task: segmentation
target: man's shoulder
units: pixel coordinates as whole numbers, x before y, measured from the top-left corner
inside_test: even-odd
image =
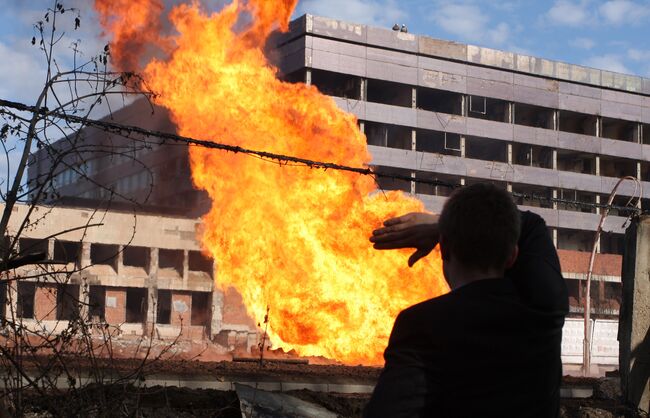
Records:
[[[399,314],[399,318],[406,320],[411,320],[424,319],[429,322],[442,317],[440,316],[456,307],[455,301],[459,296],[453,292],[449,292],[449,293],[427,300],[411,306],[405,309]]]

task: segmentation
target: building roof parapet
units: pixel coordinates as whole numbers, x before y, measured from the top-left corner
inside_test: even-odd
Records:
[[[416,54],[469,63],[560,80],[617,90],[637,94],[650,95],[650,79],[637,76],[596,69],[517,53],[432,38],[427,36],[407,33],[307,14],[291,22],[289,32],[275,37],[272,41],[275,45],[281,45],[304,34],[312,34],[344,41],[397,50]]]

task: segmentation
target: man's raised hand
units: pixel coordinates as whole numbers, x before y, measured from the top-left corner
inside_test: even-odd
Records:
[[[416,250],[410,257],[408,261],[409,267],[413,266],[417,261],[431,252],[438,242],[438,215],[426,213],[413,212],[399,217],[389,219],[384,222],[384,226],[373,231],[370,241],[374,244],[374,248],[380,250],[406,248],[415,248]]]

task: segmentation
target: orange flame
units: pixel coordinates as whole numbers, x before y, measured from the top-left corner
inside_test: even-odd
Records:
[[[373,179],[351,173],[282,166],[244,155],[192,147],[190,153],[194,183],[208,192],[214,204],[204,219],[203,245],[218,263],[217,283],[224,289],[231,286],[239,291],[251,316],[260,321],[270,305],[269,335],[273,345],[296,350],[302,355],[320,355],[349,363],[379,364],[394,320],[401,309],[449,290],[442,277],[438,252],[411,269],[406,265],[408,251],[375,251],[367,240],[372,230],[388,217],[423,209],[422,203],[399,192],[375,193]],[[297,0],[251,0],[245,4],[235,1],[216,14],[204,15],[196,4],[177,6],[169,15],[178,32],[169,61],[152,61],[143,72],[148,83],[160,95],[159,104],[169,108],[182,135],[219,141],[254,149],[355,166],[367,165],[371,160],[364,135],[359,131],[355,117],[340,110],[333,100],[311,86],[281,82],[262,52],[263,44],[272,30],[286,27]],[[254,18],[248,29],[237,33],[233,28],[244,12]]]

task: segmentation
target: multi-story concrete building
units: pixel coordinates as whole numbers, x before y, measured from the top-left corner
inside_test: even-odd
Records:
[[[631,176],[641,181],[646,194],[639,204],[646,211],[650,206],[650,79],[615,73],[518,54],[439,40],[407,33],[307,15],[292,22],[289,33],[278,34],[270,41],[269,55],[285,81],[310,83],[332,97],[342,109],[357,116],[373,157],[373,165],[381,172],[457,184],[490,181],[518,195],[536,195],[533,199],[518,197],[520,207],[542,214],[551,229],[570,289],[572,313],[579,316],[584,289],[583,280],[601,211],[596,205],[605,203],[619,177]],[[156,146],[136,152],[155,178],[150,204],[179,209],[195,217],[204,212],[209,204],[204,194],[191,188],[186,151],[180,147]],[[613,319],[618,314],[623,227],[628,213],[611,211],[598,246],[593,293],[596,317]],[[125,159],[96,154],[71,164],[84,164],[93,179],[137,199],[150,183],[144,170]],[[384,189],[397,189],[416,195],[430,210],[439,211],[451,189],[412,181],[381,179],[378,185]],[[162,111],[151,117],[149,108],[137,103],[113,115],[119,121],[161,130],[173,129]],[[96,199],[106,193],[89,182],[77,179],[69,169],[59,172],[58,189],[61,195]],[[30,180],[48,170],[46,151],[38,151],[30,168]],[[638,192],[630,181],[622,186],[613,204],[623,206]],[[86,132],[90,141],[120,141],[101,132]]]
[[[113,337],[129,340],[153,335],[157,339],[203,342],[215,341],[224,349],[247,349],[257,341],[257,329],[238,298],[230,292],[219,289],[214,280],[216,269],[212,260],[202,254],[197,237],[201,219],[154,215],[124,211],[98,211],[93,209],[36,207],[37,220],[20,234],[16,250],[24,253],[41,252],[57,263],[44,266],[24,266],[10,273],[21,280],[0,282],[0,318],[14,322],[19,321],[29,329],[58,333],[68,327],[68,321],[79,318],[91,325],[109,324]],[[15,236],[30,207],[19,204],[14,210],[8,229],[10,235]]]

